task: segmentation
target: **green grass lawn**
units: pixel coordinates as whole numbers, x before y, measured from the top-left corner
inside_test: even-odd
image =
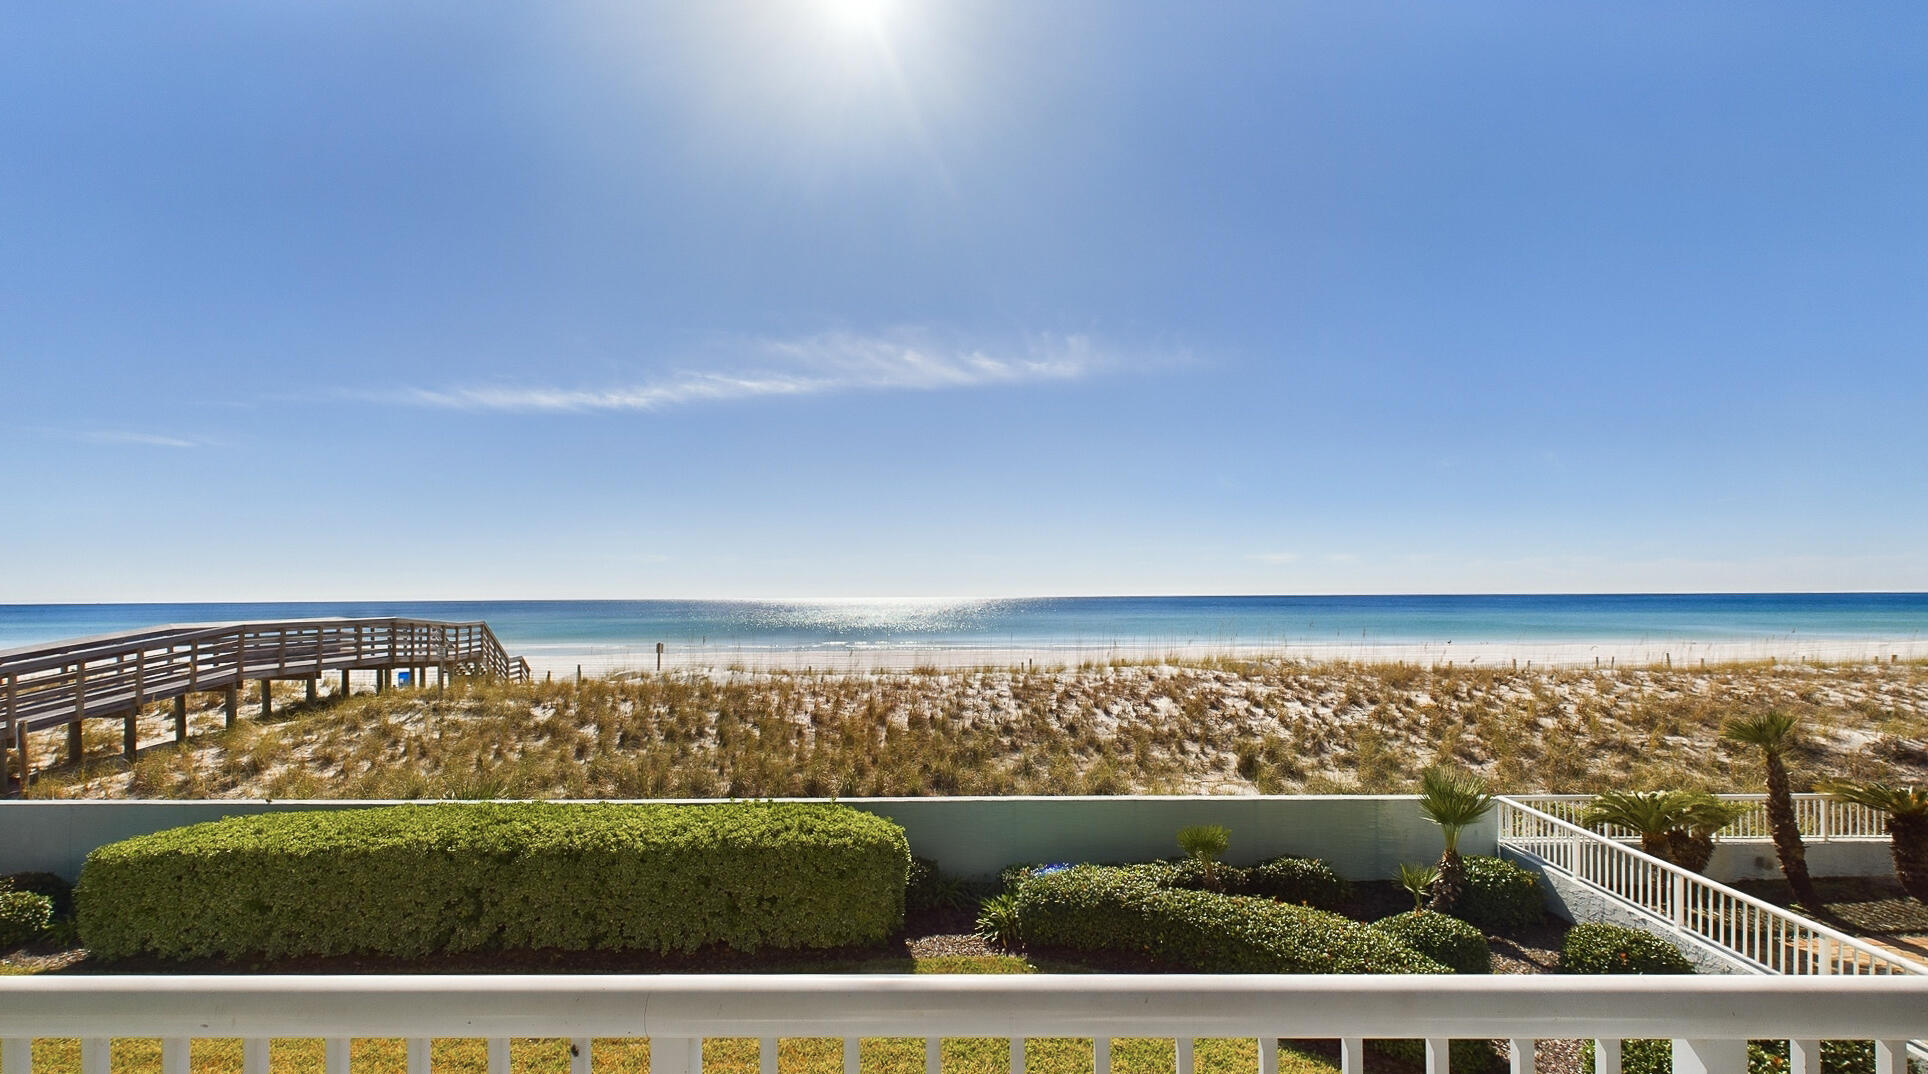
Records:
[[[1037,963],[1015,956],[944,956],[854,964],[852,972],[1007,974],[1084,971],[1079,967]],[[1002,1039],[946,1039],[942,1045],[942,1074],[1009,1074],[1009,1045]],[[1091,1040],[1048,1037],[1027,1042],[1027,1074],[1092,1074],[1094,1066]],[[910,1038],[866,1038],[859,1045],[862,1074],[924,1074],[924,1042]],[[842,1041],[832,1038],[782,1039],[778,1051],[778,1074],[842,1074]],[[1257,1070],[1258,1042],[1252,1039],[1200,1039],[1195,1046],[1195,1074],[1252,1074]],[[1173,1074],[1176,1048],[1171,1040],[1119,1039],[1112,1044],[1114,1074]],[[517,1039],[511,1045],[511,1069],[517,1074],[567,1074],[570,1066],[569,1043],[559,1039]],[[757,1074],[760,1044],[754,1039],[711,1039],[704,1044],[704,1074]],[[649,1046],[647,1040],[597,1040],[591,1048],[594,1074],[640,1074],[648,1070]],[[353,1074],[406,1074],[405,1041],[360,1038],[351,1045],[350,1061]],[[430,1060],[435,1074],[487,1074],[485,1041],[449,1039],[433,1043]],[[273,1074],[323,1074],[325,1049],[321,1040],[287,1039],[272,1042],[269,1061]],[[235,1039],[196,1039],[191,1046],[191,1065],[196,1074],[242,1074],[242,1044]],[[161,1042],[151,1039],[117,1039],[111,1046],[111,1068],[114,1074],[160,1074]],[[80,1042],[71,1039],[45,1039],[34,1042],[34,1074],[80,1074]],[[1335,1074],[1336,1068],[1327,1060],[1288,1046],[1280,1046],[1279,1074]]]

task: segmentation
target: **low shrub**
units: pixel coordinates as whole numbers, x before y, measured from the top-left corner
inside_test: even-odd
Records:
[[[1023,940],[1019,924],[1017,896],[1008,892],[989,897],[982,902],[975,924],[975,934],[990,943],[1005,948],[1017,947]]]
[[[1595,922],[1577,925],[1566,933],[1561,952],[1561,967],[1564,972],[1580,974],[1693,974],[1693,966],[1674,945],[1646,931],[1612,924]]]
[[[571,803],[475,803],[244,816],[151,834],[100,847],[88,857],[76,893],[80,938],[104,960],[145,953],[166,958],[372,954],[408,957],[478,949],[615,949],[671,953],[718,945],[749,952],[762,948],[824,948],[880,942],[902,926],[910,854],[901,827],[843,806],[790,803],[651,805]]]
[[[53,903],[51,897],[27,891],[5,890],[0,892],[0,950],[11,950],[37,937],[48,928],[53,919]]]
[[[56,874],[45,872],[18,872],[0,876],[0,890],[22,891],[45,896],[51,900],[54,917],[60,919],[70,917],[73,907],[73,886]]]
[[[1443,913],[1417,910],[1382,919],[1370,926],[1375,930],[1462,974],[1482,974],[1491,972],[1491,954],[1484,935],[1475,926]]]
[[[906,890],[906,910],[914,912],[963,909],[971,905],[972,899],[964,883],[956,878],[945,876],[934,859],[912,855]]]
[[[1828,1040],[1821,1042],[1821,1074],[1876,1074],[1873,1041]],[[1621,1074],[1672,1074],[1672,1041],[1663,1039],[1630,1039],[1621,1041]],[[1748,1074],[1789,1074],[1789,1049],[1787,1040],[1750,1041],[1748,1048]],[[1594,1074],[1595,1066],[1593,1040],[1583,1041],[1581,1066],[1584,1074]]]
[[[1082,865],[1032,876],[1019,885],[1016,895],[1019,934],[1028,945],[1140,955],[1167,967],[1204,972],[1307,973],[1447,973],[1448,968],[1379,932],[1337,914],[1253,897],[1225,895],[1162,886],[1170,865],[1106,867]]]
[[[1282,902],[1307,905],[1326,910],[1335,910],[1346,902],[1350,894],[1349,885],[1326,861],[1314,858],[1283,856],[1264,861],[1246,870],[1245,893],[1275,899]]]
[[[1486,856],[1468,856],[1464,858],[1465,886],[1452,914],[1490,934],[1537,924],[1544,918],[1544,905],[1537,875],[1525,868],[1496,857]]]

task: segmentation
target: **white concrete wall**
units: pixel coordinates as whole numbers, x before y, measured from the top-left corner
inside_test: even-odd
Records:
[[[1146,860],[1177,855],[1175,832],[1189,825],[1220,824],[1232,831],[1227,861],[1241,865],[1285,853],[1324,858],[1350,880],[1390,879],[1400,863],[1435,861],[1442,847],[1438,828],[1423,818],[1411,796],[1120,796],[1112,797],[989,797],[852,799],[844,804],[886,816],[904,827],[914,853],[937,859],[945,873],[972,878],[990,877],[1008,863]],[[76,878],[87,854],[100,845],[136,835],[230,816],[280,811],[345,809],[405,803],[348,801],[17,801],[0,803],[0,872],[35,870]],[[1462,853],[1492,854],[1497,834],[1491,815],[1461,836]]]
[[[1805,855],[1811,875],[1819,877],[1858,877],[1891,878],[1894,874],[1889,840],[1882,838],[1805,843]],[[1779,879],[1782,875],[1773,845],[1769,840],[1723,840],[1716,843],[1715,852],[1704,875],[1723,883],[1751,879]]]

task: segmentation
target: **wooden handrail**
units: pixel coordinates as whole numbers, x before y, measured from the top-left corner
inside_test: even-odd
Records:
[[[315,680],[325,673],[372,669],[385,674],[399,667],[440,668],[443,672],[523,680],[530,678],[527,661],[509,655],[486,623],[379,617],[169,625],[0,651],[0,749],[18,749],[23,779],[32,765],[26,751],[27,733],[99,717],[133,718],[143,705],[201,691],[235,691],[248,680]]]

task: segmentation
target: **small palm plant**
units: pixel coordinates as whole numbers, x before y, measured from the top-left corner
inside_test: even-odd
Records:
[[[1865,806],[1887,813],[1887,825],[1891,840],[1891,853],[1897,877],[1908,895],[1919,902],[1928,903],[1928,787],[1911,786],[1901,787],[1878,782],[1855,782],[1842,780],[1824,782],[1820,789],[1835,799]]]
[[[1820,911],[1823,907],[1806,865],[1804,847],[1793,806],[1785,755],[1799,743],[1798,721],[1792,715],[1771,711],[1757,716],[1731,718],[1722,725],[1722,739],[1735,744],[1754,747],[1761,751],[1765,767],[1767,790],[1766,811],[1770,833],[1781,867],[1796,901],[1811,911]]]
[[[1630,792],[1613,791],[1597,795],[1582,814],[1580,823],[1592,827],[1612,826],[1629,830],[1639,835],[1642,851],[1696,872],[1704,870],[1713,853],[1713,835],[1736,819],[1744,807],[1723,801],[1705,793],[1672,791]]]
[[[1457,905],[1465,884],[1464,866],[1458,848],[1460,833],[1491,810],[1493,804],[1483,779],[1468,770],[1448,767],[1434,767],[1422,773],[1419,805],[1423,814],[1441,827],[1444,838],[1444,849],[1437,865],[1438,875],[1431,889],[1430,909],[1448,913]]]
[[[1413,896],[1415,903],[1415,912],[1422,912],[1429,890],[1438,878],[1439,874],[1437,869],[1430,865],[1401,863],[1398,868],[1398,880],[1402,887]]]
[[[1183,828],[1177,834],[1177,842],[1201,877],[1207,890],[1219,889],[1218,862],[1229,845],[1229,828],[1216,825],[1199,825]]]

